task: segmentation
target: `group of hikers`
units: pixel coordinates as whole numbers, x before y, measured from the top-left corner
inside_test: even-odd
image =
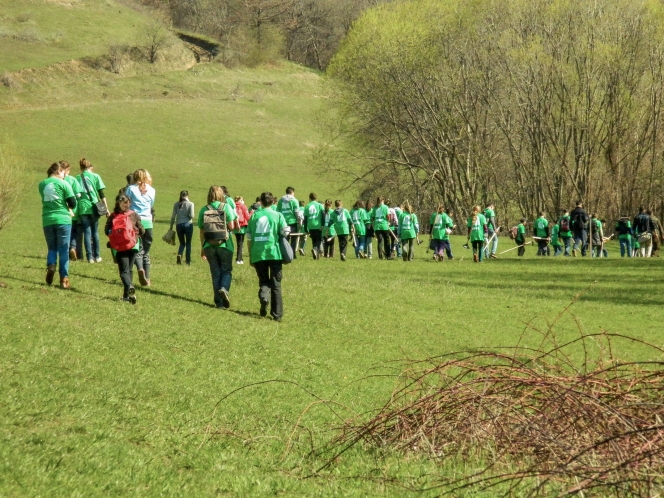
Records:
[[[333,258],[337,240],[341,262],[346,260],[348,242],[352,241],[356,259],[373,259],[373,238],[376,238],[378,259],[413,261],[416,248],[420,243],[421,223],[408,200],[396,206],[383,197],[365,202],[358,200],[349,212],[341,200],[319,202],[315,193],[309,194],[309,203],[298,201],[292,186],[278,200],[271,192],[263,192],[249,208],[241,196],[231,197],[226,187],[214,185],[209,188],[205,205],[197,214],[186,190],[182,191],[172,210],[169,232],[177,236],[179,245],[175,263],[190,265],[194,227],[198,226],[202,258],[209,263],[215,307],[229,309],[234,253],[236,265],[244,265],[243,250],[246,238],[250,263],[255,269],[259,283],[260,314],[278,321],[284,316],[281,293],[282,265],[304,254],[310,238],[312,259]],[[113,206],[109,208],[103,181],[89,161],[84,158],[79,161],[80,173],[73,177],[68,161],[53,163],[47,171],[47,178],[40,183],[43,229],[48,249],[46,283],[52,285],[57,267],[62,289],[69,289],[69,261],[102,262],[98,225],[100,217],[106,217],[104,230],[123,285],[122,301],[136,304],[136,293],[133,281],[134,266],[141,286],[151,286],[150,251],[153,241],[155,191],[149,171],[139,169],[128,175],[126,185],[118,192]],[[644,208],[632,221],[623,216],[617,223],[615,235],[604,237],[603,222],[594,215],[588,216],[580,201],[572,212],[564,211],[555,223],[549,223],[543,211],[533,224],[533,241],[537,242],[539,256],[550,255],[550,244],[555,255],[576,256],[578,250],[583,257],[592,245],[592,256],[608,256],[603,242],[617,234],[622,256],[650,256],[658,249],[662,234],[661,222]],[[497,258],[499,227],[493,202],[484,209],[475,205],[465,224],[468,239],[464,247],[472,249],[474,262]],[[428,247],[435,261],[454,260],[450,238],[456,227],[451,210],[438,205],[424,231],[430,235]],[[525,218],[509,231],[520,256],[524,256],[528,231]]]

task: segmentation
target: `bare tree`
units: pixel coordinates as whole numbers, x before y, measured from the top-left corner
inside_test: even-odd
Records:
[[[152,20],[146,27],[144,34],[143,50],[146,58],[150,63],[156,63],[161,56],[163,51],[170,45],[171,39],[171,35],[169,29],[161,22],[157,20]]]

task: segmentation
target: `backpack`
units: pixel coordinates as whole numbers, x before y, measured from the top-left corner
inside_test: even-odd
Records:
[[[245,215],[246,211],[246,207],[244,207],[244,205],[237,204],[235,210],[238,217],[238,222],[240,226],[246,226],[248,221],[246,216]]]
[[[135,228],[130,216],[134,211],[128,211],[120,214],[115,214],[112,221],[112,225],[109,237],[109,243],[112,249],[121,252],[130,250],[136,246],[137,242],[137,236]]]
[[[630,233],[630,230],[628,226],[628,221],[625,219],[620,219],[618,222],[618,231],[620,235],[625,235]]]
[[[560,219],[559,224],[559,232],[568,232],[570,231],[570,227],[569,218],[565,217],[564,217]]]
[[[509,232],[509,236],[511,240],[515,240],[517,238],[518,232],[518,228],[519,227],[515,226],[511,228]]]
[[[646,214],[639,214],[637,217],[639,234],[640,233],[650,232],[650,217]]]
[[[228,239],[228,232],[226,216],[224,209],[225,204],[221,204],[219,209],[215,209],[208,205],[206,210],[203,215],[203,231],[205,240],[212,246],[219,246]]]
[[[583,222],[583,216],[579,213],[577,213],[574,218],[574,226],[576,230],[581,230],[587,228],[587,224]]]

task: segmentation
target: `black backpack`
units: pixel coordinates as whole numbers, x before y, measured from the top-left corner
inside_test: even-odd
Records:
[[[583,217],[581,213],[577,213],[574,218],[574,228],[577,230],[581,230],[587,228],[586,223],[583,222]]]
[[[643,233],[651,231],[650,230],[650,218],[648,214],[642,213],[643,214],[639,214],[637,218],[638,226],[639,233]]]
[[[625,235],[630,233],[630,229],[628,225],[628,221],[625,219],[620,219],[618,222],[618,231],[620,235]]]

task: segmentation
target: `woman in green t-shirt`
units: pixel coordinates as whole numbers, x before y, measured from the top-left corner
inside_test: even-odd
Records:
[[[483,246],[487,229],[487,224],[485,216],[481,212],[480,206],[475,205],[473,209],[472,215],[467,219],[468,237],[472,244],[474,262],[482,262],[483,256]]]
[[[404,201],[403,210],[398,217],[398,231],[401,240],[403,261],[414,261],[414,242],[419,232],[419,225],[417,217],[412,211],[412,207],[408,201]]]
[[[373,246],[372,242],[374,237],[374,230],[371,218],[371,213],[374,205],[373,201],[369,200],[366,202],[365,213],[365,255],[368,259],[372,259],[373,255]]]
[[[350,212],[350,214],[355,231],[355,250],[356,258],[365,258],[366,228],[365,223],[367,217],[363,201],[359,200],[354,204],[353,208]]]
[[[38,189],[42,202],[42,218],[43,230],[48,250],[47,257],[47,263],[46,284],[52,285],[56,267],[59,259],[60,286],[64,289],[69,289],[70,285],[68,277],[69,261],[69,250],[73,212],[77,204],[75,195],[70,185],[64,181],[65,171],[59,163],[53,163],[47,171],[47,178],[39,184]]]

